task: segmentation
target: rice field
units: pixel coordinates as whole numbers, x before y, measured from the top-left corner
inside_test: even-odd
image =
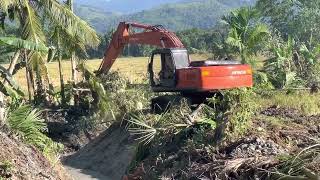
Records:
[[[146,77],[147,73],[148,57],[122,57],[117,59],[111,70],[120,72],[123,75],[129,78],[130,81],[140,81]],[[58,62],[52,62],[47,64],[48,71],[50,80],[54,87],[59,87],[60,85],[59,75]],[[25,69],[21,69],[14,77],[15,81],[16,80],[23,90],[27,90],[27,84],[25,76]],[[70,61],[64,61],[62,62],[64,81],[67,82],[71,80],[71,65]],[[101,59],[95,59],[91,60],[87,60],[86,65],[90,71],[94,71],[98,69],[101,63]],[[194,55],[190,55],[193,60],[201,60],[208,59],[208,55],[202,54],[198,54]],[[5,67],[9,67],[6,64]]]

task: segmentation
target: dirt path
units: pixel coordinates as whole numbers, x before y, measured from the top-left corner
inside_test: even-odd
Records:
[[[88,144],[78,152],[65,158],[63,162],[65,166],[73,177],[77,180],[120,180],[126,172],[130,164],[134,157],[135,153],[135,144],[134,140],[130,138],[129,133],[124,130],[119,124],[114,124],[107,130],[94,140]]]

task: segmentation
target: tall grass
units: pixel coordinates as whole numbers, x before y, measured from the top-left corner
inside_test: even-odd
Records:
[[[279,107],[288,108],[292,108],[298,110],[302,113],[306,115],[313,115],[320,114],[320,93],[312,94],[311,94],[307,91],[301,91],[291,92],[289,93],[285,91],[269,91],[263,93],[254,100],[259,104],[260,108],[266,108],[274,105]]]

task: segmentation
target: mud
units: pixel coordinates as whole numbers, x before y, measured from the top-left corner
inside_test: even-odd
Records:
[[[86,118],[85,116],[89,113],[84,110],[81,110],[81,108],[72,108],[70,109],[47,110],[43,114],[44,118],[46,121],[48,129],[48,136],[55,141],[63,144],[65,148],[63,153],[71,153],[79,150],[95,138],[102,132],[108,128],[102,125],[97,126],[94,128],[84,126],[86,125],[81,124],[82,118]]]
[[[136,152],[136,144],[134,140],[130,136],[123,126],[120,126],[120,123],[115,123],[117,124],[112,125],[109,129],[102,133],[95,139],[85,146],[79,151],[71,155],[64,158],[63,163],[67,167],[71,168],[71,172],[80,171],[82,176],[88,176],[92,178],[109,180],[120,180],[126,173],[131,163],[135,156]]]

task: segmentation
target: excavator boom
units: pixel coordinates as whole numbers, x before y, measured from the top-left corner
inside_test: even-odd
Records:
[[[113,36],[112,40],[104,55],[103,60],[98,71],[99,74],[108,73],[116,59],[120,55],[124,48],[128,44],[140,44],[156,46],[163,48],[184,48],[184,46],[177,36],[173,33],[167,30],[160,25],[154,26],[147,25],[135,23],[131,23],[121,22]],[[142,30],[137,33],[133,32],[133,28]]]

